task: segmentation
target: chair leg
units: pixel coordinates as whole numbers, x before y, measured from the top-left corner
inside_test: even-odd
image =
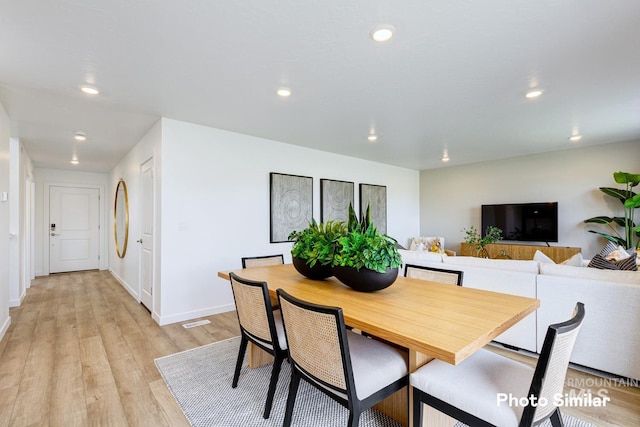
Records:
[[[351,427],[358,427],[361,413],[358,409],[355,408],[350,411],[349,416],[348,426]]]
[[[559,408],[556,408],[554,412],[550,415],[550,421],[553,427],[564,427],[564,426]]]
[[[241,341],[237,361],[235,369],[234,376],[232,382],[232,388],[236,388],[237,386],[240,373],[245,354],[248,342],[248,339],[242,334]]]
[[[277,356],[276,354],[272,369],[269,387],[263,416],[264,420],[269,418],[275,393],[281,367],[283,360],[284,360],[282,356]]]
[[[413,387],[413,427],[422,427],[423,421],[423,417],[424,405],[421,399],[420,391]]]
[[[289,388],[289,393],[286,406],[285,414],[283,422],[283,427],[290,427],[292,420],[292,415],[294,407],[297,392],[300,380],[299,375],[294,370],[292,370],[290,385]]]

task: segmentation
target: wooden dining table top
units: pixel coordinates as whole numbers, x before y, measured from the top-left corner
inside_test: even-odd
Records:
[[[324,280],[311,280],[299,274],[291,263],[273,266],[236,270],[232,271],[242,278],[266,282],[271,295],[275,297],[277,289],[282,289],[300,299],[318,304],[341,307],[347,325],[416,352],[453,364],[459,363],[538,308],[540,304],[537,299],[421,280],[399,276],[391,286],[379,291],[368,293],[355,291],[332,277]],[[228,280],[230,271],[220,271],[218,277]]]

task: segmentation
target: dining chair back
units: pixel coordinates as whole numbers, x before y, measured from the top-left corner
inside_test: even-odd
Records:
[[[283,254],[277,254],[273,255],[260,256],[248,257],[242,257],[241,260],[242,264],[242,268],[248,268],[259,267],[284,264],[284,259]]]
[[[571,320],[549,326],[540,356],[535,369],[488,350],[480,350],[456,366],[437,360],[431,361],[411,374],[410,381],[413,388],[413,407],[414,427],[422,426],[424,403],[468,425],[474,426],[529,427],[538,425],[548,419],[554,427],[562,427],[558,396],[563,396],[563,389],[571,353],[585,315],[584,305],[578,301]]]
[[[274,360],[263,416],[265,419],[269,418],[278,378],[282,363],[287,358],[287,345],[280,310],[274,310],[271,303],[266,282],[259,282],[245,279],[238,276],[234,273],[230,273],[230,278],[241,334],[241,340],[232,383],[233,388],[237,387],[248,343],[252,343],[273,356]]]
[[[356,427],[362,412],[408,384],[408,371],[406,358],[401,350],[371,338],[360,335],[346,329],[342,309],[314,304],[300,300],[279,289],[277,292],[287,339],[289,357],[292,367],[292,373],[283,426],[287,427],[291,425],[299,381],[303,379],[350,410],[348,426]]]
[[[405,277],[417,278],[418,279],[461,286],[463,281],[463,271],[445,269],[407,264],[405,267]]]

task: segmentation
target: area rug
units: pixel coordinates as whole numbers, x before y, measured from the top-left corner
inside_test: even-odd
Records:
[[[241,372],[237,388],[233,389],[231,384],[239,346],[239,337],[236,337],[154,360],[170,391],[193,427],[251,427],[255,426],[282,427],[290,377],[290,366],[287,362],[283,363],[278,382],[270,418],[266,420],[262,418],[271,369],[271,365],[251,369],[247,369],[246,360]],[[348,410],[304,381],[301,381],[294,410],[292,426],[299,427],[345,427],[348,421]],[[376,410],[370,409],[362,414],[359,426],[364,427],[401,427],[398,423]]]
[[[199,427],[251,427],[255,426],[276,427],[282,426],[290,376],[290,367],[288,363],[283,363],[275,395],[271,416],[266,420],[262,418],[271,368],[269,365],[254,369],[248,369],[245,361],[236,390],[231,385],[239,344],[239,336],[154,360],[156,365],[171,392],[192,426]],[[304,381],[301,381],[294,411],[292,427],[343,427],[347,425],[349,411]],[[374,409],[363,412],[360,421],[360,427],[400,427],[400,424]],[[563,414],[564,427],[594,427],[593,425]],[[551,423],[545,423],[540,426],[551,427]],[[461,422],[454,427],[465,427]]]

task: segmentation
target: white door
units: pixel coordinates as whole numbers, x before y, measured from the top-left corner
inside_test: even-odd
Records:
[[[51,186],[49,198],[49,215],[50,273],[99,269],[99,238],[100,234],[99,215],[99,189]]]
[[[154,190],[153,167],[153,157],[141,165],[141,233],[141,238],[137,241],[141,244],[140,263],[141,303],[153,313],[153,260],[154,216]]]

